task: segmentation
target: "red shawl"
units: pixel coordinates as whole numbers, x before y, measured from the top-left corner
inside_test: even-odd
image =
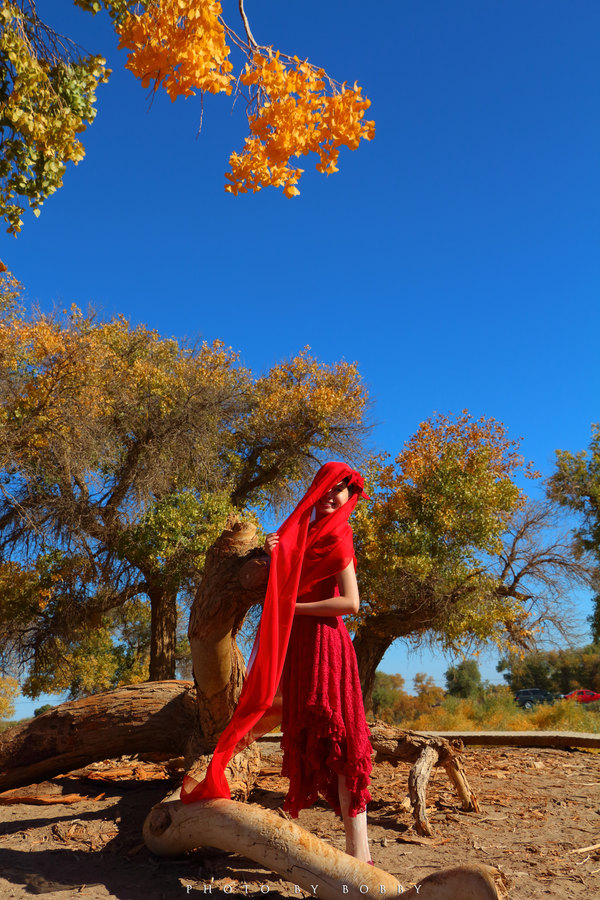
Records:
[[[330,462],[321,467],[303,498],[278,531],[280,539],[272,554],[268,586],[252,662],[231,721],[221,735],[203,781],[199,783],[189,776],[184,777],[180,799],[185,803],[218,797],[229,798],[230,794],[224,771],[231,757],[250,742],[257,723],[271,708],[281,677],[293,619],[297,597],[307,592],[314,583],[343,570],[354,557],[352,534],[348,519],[363,491],[363,477],[344,463]],[[312,511],[317,501],[346,477],[355,489],[346,503],[335,511],[310,523]]]

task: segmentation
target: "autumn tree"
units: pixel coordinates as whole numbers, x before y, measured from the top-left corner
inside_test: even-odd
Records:
[[[372,698],[373,716],[391,724],[401,724],[407,720],[427,711],[432,706],[441,703],[444,697],[444,690],[436,685],[433,678],[425,673],[418,673],[414,676],[413,683],[414,694],[410,694],[404,689],[405,679],[399,674],[391,675],[377,670],[375,677]]]
[[[164,90],[172,100],[197,94],[244,92],[249,130],[242,151],[231,153],[225,190],[233,194],[257,191],[267,186],[281,187],[288,198],[300,194],[297,185],[303,171],[294,160],[315,153],[317,170],[328,175],[336,171],[341,146],[357,149],[362,139],[371,140],[375,123],[363,119],[370,104],[359,87],[336,82],[324,70],[304,60],[256,43],[242,0],[238,2],[243,35],[239,35],[223,17],[221,4],[215,0],[73,0],[75,5],[94,14],[106,9],[120,38],[120,47],[129,51],[126,65],[145,87]],[[110,76],[102,55],[85,56],[75,43],[59,35],[38,17],[34,0],[0,0],[0,132],[3,140],[0,161],[0,193],[3,215],[12,233],[20,231],[25,202],[38,214],[45,199],[61,185],[67,162],[79,163],[85,152],[78,136],[95,117],[96,88]]]
[[[0,0],[0,135],[2,148],[0,158],[0,204],[9,232],[15,234],[21,229],[25,202],[37,216],[45,199],[62,185],[62,178],[68,162],[78,163],[85,155],[79,136],[94,119],[97,86],[107,80],[108,74],[104,59],[99,56],[84,55],[74,43],[60,36],[38,18],[33,0]]]
[[[14,713],[14,701],[19,692],[19,686],[17,681],[14,677],[8,676],[6,677],[0,677],[0,723],[4,720],[10,719]]]
[[[587,577],[587,568],[572,557],[568,540],[554,535],[552,513],[547,507],[528,504],[516,481],[517,473],[534,474],[524,465],[517,442],[509,438],[503,425],[492,419],[474,419],[466,412],[455,418],[439,415],[423,423],[393,463],[373,458],[367,475],[371,503],[359,505],[353,518],[362,606],[355,623],[354,641],[365,699],[369,703],[375,672],[386,650],[399,638],[433,641],[445,649],[461,653],[490,641],[501,648],[528,646],[545,623],[564,624],[555,602],[570,581]]]
[[[596,570],[593,581],[595,595],[593,599],[594,610],[589,620],[595,642],[600,642],[600,592],[598,588],[600,568],[600,424],[592,424],[592,435],[588,450],[575,453],[561,450],[556,451],[556,469],[549,479],[547,486],[548,497],[560,506],[569,510],[576,516],[578,523],[573,530],[574,547],[578,555],[591,554],[596,563]]]
[[[405,680],[403,676],[397,673],[393,674],[385,673],[378,670],[375,675],[374,684],[372,695],[372,710],[375,717],[392,724],[395,720],[396,707],[401,698],[405,696],[404,688]]]
[[[218,342],[188,346],[119,317],[106,322],[73,309],[69,315],[27,315],[10,300],[0,334],[0,583],[0,624],[5,662],[29,663],[31,693],[66,683],[75,694],[132,680],[169,678],[175,675],[178,604],[189,605],[196,592],[206,553],[223,529],[232,510],[252,519],[266,502],[282,502],[309,476],[321,454],[343,455],[353,452],[361,441],[366,397],[356,367],[345,363],[324,365],[305,352],[257,377],[238,365],[236,354]]]
[[[441,703],[444,697],[444,690],[436,684],[433,677],[424,673],[416,673],[413,679],[413,686],[416,697],[414,707],[416,713],[426,712],[432,706]]]

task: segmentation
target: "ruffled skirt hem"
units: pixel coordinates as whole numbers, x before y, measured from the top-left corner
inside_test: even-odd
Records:
[[[301,809],[309,808],[321,795],[337,814],[341,815],[339,796],[338,776],[345,776],[345,782],[350,795],[349,815],[353,817],[364,811],[371,798],[368,788],[372,766],[371,759],[371,749],[366,724],[364,734],[358,735],[350,742],[341,718],[330,709],[308,707],[303,712],[302,721],[285,730],[282,739],[283,759],[282,774],[290,779],[289,789],[283,809],[296,819]],[[359,746],[355,745],[358,736]]]

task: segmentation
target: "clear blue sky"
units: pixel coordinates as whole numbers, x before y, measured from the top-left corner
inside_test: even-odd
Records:
[[[357,81],[371,99],[377,137],[355,152],[341,151],[340,172],[328,178],[315,172],[313,159],[302,159],[301,196],[290,201],[273,189],[235,198],[222,190],[229,153],[241,149],[247,132],[243,105],[223,96],[205,98],[203,128],[199,138],[200,99],[171,101],[159,93],[153,103],[128,71],[106,16],[91,17],[63,1],[37,0],[38,13],[59,31],[74,37],[88,50],[105,54],[114,72],[109,84],[100,88],[97,120],[83,137],[87,158],[77,167],[69,166],[63,189],[46,202],[39,220],[28,214],[20,238],[2,238],[0,257],[26,285],[30,300],[43,307],[95,304],[107,315],[118,312],[169,335],[219,338],[240,351],[243,362],[257,372],[309,345],[321,360],[356,359],[374,401],[372,445],[396,454],[421,421],[436,411],[491,416],[503,421],[544,476],[551,471],[555,448],[579,450],[588,445],[591,422],[599,420],[599,114],[600,6],[596,0],[409,0],[393,3],[339,2],[246,0],[256,40],[324,66],[337,80]],[[407,662],[400,646],[386,658],[386,668],[409,676],[426,669],[441,683],[447,661],[430,656]],[[236,27],[237,1],[224,0],[224,11]],[[591,609],[584,597],[580,605],[582,619]]]

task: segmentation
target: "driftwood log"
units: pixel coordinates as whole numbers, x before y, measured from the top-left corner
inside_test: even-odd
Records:
[[[497,900],[498,895],[494,882],[495,870],[485,866],[463,867],[442,871],[423,879],[416,887],[406,890],[391,874],[360,861],[327,844],[295,824],[257,806],[228,800],[214,800],[185,805],[175,799],[156,805],[147,818],[144,827],[144,839],[150,850],[161,856],[175,856],[202,846],[210,846],[239,853],[278,873],[294,884],[323,900],[335,900],[344,895],[350,898],[359,898],[366,894],[382,896],[388,894],[424,900]]]
[[[416,831],[422,835],[432,835],[432,828],[427,818],[426,807],[426,791],[433,766],[443,766],[460,799],[463,810],[479,812],[478,800],[470,787],[460,758],[457,754],[463,749],[460,740],[449,741],[444,738],[431,736],[409,731],[400,731],[380,723],[376,723],[371,726],[371,743],[376,753],[376,762],[386,760],[396,765],[401,761],[411,763],[412,767],[409,774],[408,784]]]
[[[0,733],[0,791],[40,781],[107,758],[151,752],[162,752],[183,755],[195,718],[196,699],[192,682],[164,681],[129,686],[60,705],[21,725],[11,727]]]

